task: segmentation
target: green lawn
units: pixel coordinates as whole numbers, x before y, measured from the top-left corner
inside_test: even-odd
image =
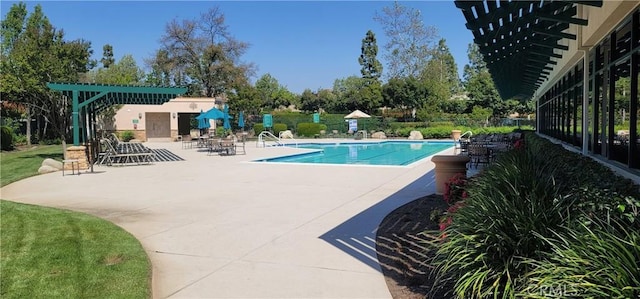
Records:
[[[0,199],[0,298],[149,298],[151,294],[150,284],[151,268],[147,255],[137,239],[119,227],[107,221],[86,214],[63,210],[16,203]],[[2,186],[36,174],[43,158],[62,158],[61,145],[53,146],[39,146],[35,149],[1,153],[1,166]]]
[[[17,150],[9,152],[4,151],[0,153],[0,186],[5,186],[11,183],[27,177],[33,176],[38,174],[37,170],[41,165],[42,161],[46,158],[51,158],[59,161],[63,160],[62,145],[38,145],[29,149],[21,150]]]

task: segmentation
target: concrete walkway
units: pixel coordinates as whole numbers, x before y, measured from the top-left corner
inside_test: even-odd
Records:
[[[249,141],[246,155],[227,156],[209,155],[196,149],[182,149],[180,143],[145,143],[147,147],[167,149],[185,159],[185,161],[159,162],[152,165],[117,167],[96,166],[93,173],[83,173],[78,176],[63,176],[59,173],[45,174],[20,181],[0,189],[2,199],[67,209],[93,214],[119,225],[139,239],[150,257],[153,267],[153,298],[391,298],[376,258],[375,247],[375,230],[380,221],[392,210],[416,198],[433,193],[433,163],[426,159],[407,167],[310,165],[248,162],[254,159],[304,151],[296,148],[259,148]]]

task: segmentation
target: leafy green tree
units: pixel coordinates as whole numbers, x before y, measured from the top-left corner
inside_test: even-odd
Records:
[[[89,58],[91,54],[90,43],[83,40],[68,41],[64,40],[64,32],[54,28],[44,14],[40,5],[36,5],[33,12],[27,17],[26,6],[22,3],[12,5],[6,19],[2,21],[2,37],[3,45],[2,56],[0,60],[0,90],[3,100],[17,103],[26,107],[26,118],[31,120],[32,114],[36,116],[38,126],[37,131],[38,139],[58,137],[66,138],[69,134],[70,106],[67,99],[56,93],[50,91],[46,85],[47,82],[78,82],[80,73],[85,72],[94,65]],[[32,128],[27,121],[27,141],[30,142]]]
[[[91,81],[96,83],[107,84],[132,85],[138,85],[142,84],[145,75],[143,70],[137,66],[136,62],[132,55],[129,54],[124,56],[117,62],[112,62],[109,68],[104,67],[92,70],[88,75]]]
[[[479,50],[479,47],[474,43],[469,43],[467,52],[469,63],[464,66],[463,73],[463,81],[467,82],[475,75],[484,72],[488,72],[488,69],[485,62],[484,63],[483,57]]]
[[[227,94],[229,102],[229,106],[237,112],[244,111],[246,115],[256,115],[260,114],[262,106],[262,101],[259,94],[258,90],[250,84],[246,83],[240,85],[231,92]],[[246,121],[250,120],[246,117]]]
[[[145,81],[147,85],[164,86],[169,86],[172,84],[182,86],[186,85],[183,74],[180,68],[177,67],[174,60],[169,57],[169,52],[163,48],[156,51],[154,58],[146,59],[145,64],[152,70],[146,74]]]
[[[383,67],[379,60],[377,59],[378,49],[376,38],[374,33],[370,30],[366,34],[365,38],[362,41],[361,51],[361,55],[359,56],[358,61],[361,66],[361,70],[362,78],[366,79],[375,80],[379,80],[382,74]]]
[[[112,58],[108,64],[110,67],[105,67],[92,70],[87,75],[89,82],[104,84],[133,85],[139,85],[143,83],[144,75],[144,71],[138,67],[135,60],[132,55],[125,55],[117,62]],[[97,116],[98,127],[107,130],[114,130],[115,115],[122,105],[114,105],[102,110]]]
[[[320,103],[319,107],[316,109],[320,112],[329,110],[331,111],[335,111],[336,106],[337,102],[337,97],[333,91],[332,89],[320,89],[317,93],[318,98]]]
[[[432,57],[421,75],[421,79],[440,83],[443,87],[443,90],[446,90],[446,93],[441,95],[441,99],[447,99],[454,95],[463,91],[462,84],[458,75],[457,66],[456,62],[447,45],[445,39],[440,39],[436,48],[434,49]]]
[[[507,105],[500,96],[496,88],[492,78],[476,44],[470,44],[468,50],[469,64],[464,66],[465,87],[469,100],[468,108],[466,112],[472,112],[468,109],[477,106],[490,109],[495,117],[502,117],[507,115],[509,111]]]
[[[163,71],[170,64],[172,74],[169,78],[177,85],[190,85],[190,94],[209,97],[214,97],[224,94],[245,83],[254,71],[253,64],[243,63],[239,60],[248,48],[249,44],[236,39],[229,33],[228,26],[224,23],[225,19],[224,15],[218,7],[214,7],[201,15],[199,20],[185,20],[181,21],[173,20],[167,24],[165,34],[161,37],[162,50],[166,51],[166,58],[159,51],[149,64],[157,67],[152,78],[166,80]],[[167,59],[164,61],[157,61],[158,58]]]
[[[383,95],[385,106],[402,110],[404,115],[405,119],[414,118],[417,110],[429,108],[429,111],[434,111],[437,102],[430,90],[428,83],[425,82],[413,77],[408,77],[404,78],[391,78],[383,88]]]
[[[396,0],[391,7],[384,7],[381,14],[376,13],[374,20],[380,23],[389,41],[384,46],[386,52],[385,57],[388,63],[387,70],[387,78],[402,77],[407,77],[409,76],[418,77],[431,56],[431,45],[437,35],[437,28],[423,25],[423,18],[419,10],[401,5]]]
[[[471,115],[472,119],[483,122],[485,126],[487,126],[489,122],[488,122],[493,113],[490,108],[484,108],[480,106],[473,106]]]
[[[115,62],[113,48],[110,44],[107,44],[103,46],[103,58],[100,60],[103,65],[104,68],[108,68]]]
[[[304,111],[309,112],[318,111],[322,105],[322,104],[318,95],[307,88],[302,93],[300,97],[300,109]]]
[[[444,113],[455,114],[462,114],[466,112],[467,110],[468,101],[461,97],[457,97],[455,96],[447,100],[440,102],[440,108]]]
[[[289,105],[296,104],[296,95],[291,92],[285,87],[279,84],[278,80],[268,73],[260,77],[255,83],[255,87],[262,101],[262,106],[266,108],[273,109],[281,107],[288,107]]]
[[[26,8],[26,4],[22,2],[13,5],[7,14],[5,19],[1,22],[0,26],[2,34],[2,49],[0,49],[2,52],[3,58],[8,56],[11,52],[18,41],[18,40],[23,33],[24,29],[25,22],[28,12]]]
[[[496,117],[503,117],[508,113],[507,106],[499,95],[490,74],[487,72],[482,72],[473,76],[466,84],[466,89],[469,99],[469,103],[468,107],[478,106],[491,109]]]
[[[336,96],[336,100],[337,106],[346,108],[348,110],[353,110],[357,109],[371,113],[376,108],[380,107],[382,100],[382,87],[378,81],[372,81],[355,76],[351,76],[343,79],[339,79],[334,82],[333,92]]]

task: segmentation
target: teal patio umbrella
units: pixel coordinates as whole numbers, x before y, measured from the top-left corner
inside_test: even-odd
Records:
[[[205,113],[201,111],[200,115],[199,115],[195,118],[198,119],[198,129],[203,130],[201,129],[206,129],[210,128],[210,124],[209,119],[205,117]]]
[[[238,120],[238,127],[243,129],[244,131],[244,125],[245,127],[244,120],[244,115],[242,111],[240,113],[239,111]]]
[[[231,127],[229,119],[230,118],[229,114],[229,110],[228,105],[225,105],[223,111],[223,125],[224,129],[229,130]]]
[[[214,107],[209,110],[203,113],[196,117],[196,119],[206,118],[209,119],[220,119],[224,118],[224,113],[218,109]]]

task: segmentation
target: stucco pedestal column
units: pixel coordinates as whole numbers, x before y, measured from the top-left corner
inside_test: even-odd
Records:
[[[445,183],[452,177],[459,173],[466,175],[466,165],[470,160],[469,156],[463,155],[434,155],[431,160],[435,165],[436,189],[436,194],[441,195],[444,193],[445,187]]]

